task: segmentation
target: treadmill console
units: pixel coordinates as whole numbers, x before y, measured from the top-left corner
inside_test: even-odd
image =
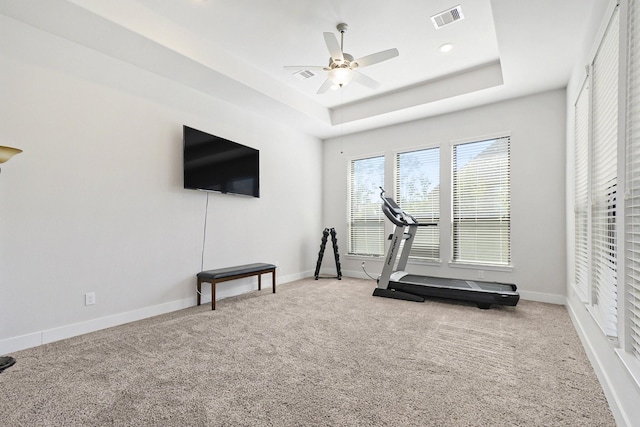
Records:
[[[383,196],[382,198],[384,202],[394,214],[399,215],[403,214],[403,211],[391,197]]]
[[[389,220],[397,226],[405,226],[409,225],[407,218],[407,214],[401,209],[394,199],[385,195],[385,190],[380,186],[381,192],[381,198],[383,201],[383,211],[385,215]]]
[[[434,226],[438,223],[424,223],[420,224],[413,216],[402,210],[392,197],[385,196],[385,191],[381,186],[381,198],[383,201],[383,212],[391,222],[397,226],[407,226],[411,225],[422,226]]]

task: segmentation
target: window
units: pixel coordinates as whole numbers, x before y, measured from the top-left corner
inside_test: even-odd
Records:
[[[589,125],[589,89],[588,82],[585,82],[578,96],[575,106],[575,195],[574,203],[575,221],[575,281],[577,290],[581,298],[586,301],[588,300],[588,264],[588,214],[589,208],[588,185],[588,171],[589,159],[588,155]]]
[[[507,267],[511,263],[510,250],[510,136],[477,142],[457,144],[453,146],[453,262],[488,264]]]
[[[395,159],[395,196],[399,205],[421,223],[439,222],[440,212],[439,206],[440,190],[440,148],[435,148],[398,153]],[[411,257],[421,259],[438,260],[440,256],[439,241],[440,226],[430,226],[428,227],[419,227],[412,246]]]
[[[384,255],[384,214],[382,213],[379,187],[384,185],[384,156],[379,156],[368,158],[350,161],[349,176],[349,221],[348,226],[349,242],[348,253],[355,255],[380,256]]]
[[[625,226],[625,269],[627,330],[629,339],[626,350],[630,351],[636,359],[640,360],[640,4],[636,1],[630,1],[629,6],[629,53],[627,59],[628,80],[627,89],[627,116],[626,157]]]
[[[617,155],[618,87],[619,14],[617,9],[614,13],[595,56],[592,67],[592,120],[591,175],[591,297],[595,311],[594,315],[608,336],[617,336],[617,232],[616,228],[617,188]]]

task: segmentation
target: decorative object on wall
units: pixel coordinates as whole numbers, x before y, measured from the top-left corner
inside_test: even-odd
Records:
[[[335,35],[330,32],[323,32],[325,43],[330,53],[329,66],[284,66],[285,69],[300,71],[309,70],[313,76],[313,71],[328,71],[328,77],[318,90],[317,94],[323,94],[330,88],[335,89],[340,88],[348,84],[352,80],[372,89],[377,89],[380,85],[380,83],[356,70],[357,69],[391,59],[399,55],[398,49],[394,48],[385,50],[356,59],[351,55],[344,52],[344,33],[348,30],[348,25],[344,23],[341,23],[336,26],[341,36],[339,44]]]
[[[22,152],[22,150],[20,149],[15,148],[6,146],[0,146],[0,163],[3,163],[7,161],[13,156]]]

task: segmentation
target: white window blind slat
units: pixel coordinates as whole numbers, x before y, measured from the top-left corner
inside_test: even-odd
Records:
[[[485,141],[457,144],[453,147],[453,261],[457,262],[499,265],[511,265],[510,226],[510,136]]]
[[[348,253],[356,255],[379,256],[384,255],[384,217],[382,213],[379,188],[384,182],[384,156],[379,156],[368,158],[350,161],[349,180],[349,217],[348,232],[349,238]]]
[[[402,208],[416,218],[421,223],[428,223],[439,222],[440,218],[440,147],[433,148],[397,153],[395,159],[395,196],[398,203]],[[429,227],[419,227],[414,238],[410,257],[419,259],[436,260],[440,259],[440,226],[431,226]]]

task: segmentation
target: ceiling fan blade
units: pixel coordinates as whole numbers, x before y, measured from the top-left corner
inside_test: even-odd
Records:
[[[323,94],[329,90],[332,87],[333,83],[330,79],[326,79],[325,81],[320,87],[317,92],[317,94]]]
[[[322,66],[284,66],[283,69],[288,70],[301,70],[320,71],[324,71],[328,70],[328,67]]]
[[[334,61],[338,61],[340,62],[344,61],[343,54],[341,50],[340,45],[334,33],[328,32],[323,32],[325,42],[331,57]]]
[[[399,51],[395,48],[382,51],[362,57],[354,61],[353,60],[351,64],[357,63],[357,67],[363,67],[378,63],[386,60],[391,59],[399,55]]]
[[[352,71],[352,80],[356,82],[372,89],[376,89],[380,87],[380,83],[370,77],[363,74],[357,71],[353,70]]]

